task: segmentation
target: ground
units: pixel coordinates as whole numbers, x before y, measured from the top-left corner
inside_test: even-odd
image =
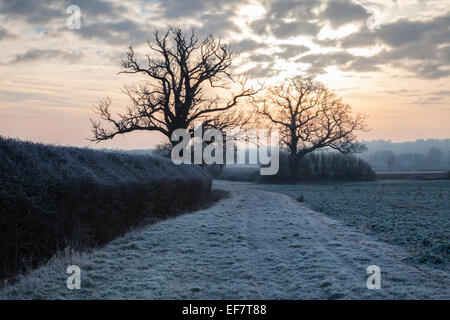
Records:
[[[137,230],[113,241],[103,248],[84,253],[69,253],[56,257],[49,263],[25,275],[19,282],[0,291],[0,298],[83,299],[99,298],[114,299],[346,299],[431,299],[450,299],[448,272],[422,264],[413,264],[402,261],[409,254],[404,247],[386,243],[373,236],[326,215],[312,210],[287,195],[255,189],[250,184],[216,181],[215,187],[231,190],[231,198],[222,200],[211,208],[184,215]],[[71,264],[77,264],[81,269],[81,290],[67,290],[65,269]],[[381,290],[370,290],[366,288],[367,268],[371,264],[381,268]]]
[[[346,225],[357,228],[366,233],[372,233],[377,239],[404,247],[409,253],[407,260],[413,263],[420,263],[443,269],[450,273],[450,180],[432,181],[402,180],[393,180],[389,181],[330,183],[287,185],[273,185],[255,184],[250,187],[285,194],[297,199],[303,195],[304,204],[316,211],[324,213],[342,222]]]

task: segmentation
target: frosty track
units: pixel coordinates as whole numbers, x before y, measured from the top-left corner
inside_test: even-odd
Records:
[[[231,190],[231,197],[220,201],[212,207],[164,221],[132,232],[111,242],[104,247],[90,252],[61,255],[45,265],[24,276],[19,282],[0,291],[0,298],[83,299],[420,299],[450,299],[450,283],[446,272],[430,268],[425,265],[416,266],[402,262],[407,255],[403,248],[387,244],[327,216],[314,211],[281,194],[250,189],[246,183],[215,181],[215,188]],[[82,270],[81,290],[67,290],[65,268],[70,264],[77,264]],[[366,286],[366,268],[370,265],[378,265],[381,269],[381,290],[369,290]]]

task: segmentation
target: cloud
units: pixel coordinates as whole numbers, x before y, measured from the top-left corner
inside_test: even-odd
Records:
[[[120,21],[112,21],[98,22],[82,26],[82,28],[78,30],[69,30],[66,28],[62,28],[57,32],[53,32],[52,35],[57,35],[57,33],[61,33],[67,32],[78,36],[87,40],[98,40],[113,45],[120,45],[118,46],[141,44],[149,40],[153,37],[154,26],[138,22],[128,19],[124,19]]]
[[[216,13],[212,14],[206,14],[201,16],[199,20],[203,22],[202,28],[196,28],[197,35],[201,37],[212,33],[217,36],[226,36],[232,31],[239,33],[240,31],[238,27],[234,24],[233,19],[233,15],[229,12],[219,14]]]
[[[322,13],[322,17],[328,20],[333,27],[339,27],[349,23],[365,21],[369,18],[370,15],[365,8],[358,4],[348,0],[330,0],[327,5],[325,9]]]
[[[437,54],[440,59],[441,59],[444,64],[450,65],[450,45],[449,45],[447,46],[446,46],[439,48]]]
[[[274,60],[274,58],[272,55],[264,54],[253,54],[249,56],[248,61],[255,62],[270,62]]]
[[[379,43],[387,45],[393,48],[397,48],[414,43],[427,42],[430,44],[440,44],[444,42],[450,42],[450,15],[446,15],[425,21],[413,21],[405,19],[382,25],[380,29],[370,30],[365,28],[344,38],[339,42],[341,47],[345,48],[358,47],[363,47]]]
[[[224,11],[230,11],[225,8],[235,8],[236,3],[242,5],[244,1],[234,0],[216,0],[212,1],[198,0],[155,0],[164,11],[164,16],[169,19],[177,19],[187,17],[196,17],[200,16],[204,14],[221,13]]]
[[[405,20],[383,26],[381,30],[377,33],[377,37],[386,44],[392,47],[399,47],[411,43],[421,41],[424,39],[426,33],[432,30],[436,27],[433,23],[418,22]]]
[[[412,101],[411,104],[422,105],[429,105],[444,104],[445,102],[442,97],[434,96],[430,96],[422,98]]]
[[[441,16],[425,19],[405,18],[381,25],[381,29],[369,30],[363,22],[369,17],[366,4],[362,5],[353,0],[260,0],[259,4],[265,7],[265,14],[247,24],[252,32],[244,35],[236,22],[239,9],[249,1],[225,0],[206,1],[202,0],[147,0],[140,2],[129,0],[62,0],[58,1],[44,0],[3,0],[0,4],[0,16],[7,21],[20,20],[28,27],[47,27],[40,40],[65,38],[74,35],[84,40],[82,46],[112,51],[122,51],[124,46],[144,44],[147,40],[151,40],[154,29],[165,29],[169,25],[180,25],[186,28],[195,24],[196,35],[201,39],[209,33],[228,39],[234,50],[250,54],[250,61],[272,63],[277,59],[296,59],[295,62],[309,64],[309,72],[321,73],[329,66],[335,66],[342,71],[363,72],[379,71],[388,66],[402,69],[419,78],[428,79],[439,79],[449,76],[450,54],[450,15],[445,13]],[[16,54],[10,61],[16,63],[44,59],[60,59],[66,62],[76,61],[78,55],[65,52],[63,48],[45,49],[39,50],[34,43],[27,53]],[[359,25],[359,30],[343,38],[319,40],[316,36],[327,23],[336,28],[351,23]],[[65,10],[71,4],[79,5],[82,13],[82,26],[80,30],[67,30],[64,22],[68,15]],[[6,24],[0,31],[0,40],[25,36]],[[349,49],[378,47],[379,51],[371,56],[353,55]],[[310,38],[317,46],[308,47],[295,43],[292,39],[299,36]],[[267,48],[275,49],[271,56],[257,51]],[[266,43],[260,40],[269,36],[281,41]],[[324,54],[317,50],[326,47],[334,49],[332,53]],[[241,33],[245,40],[232,40]],[[101,48],[106,43],[109,49]]]
[[[264,43],[255,41],[256,40],[248,39],[244,39],[236,42],[231,42],[230,45],[232,49],[238,52],[250,52],[261,48],[265,48],[268,46]]]
[[[450,98],[450,90],[440,90],[433,92],[433,95],[444,96]]]
[[[35,49],[30,50],[25,52],[26,53],[16,55],[12,60],[6,63],[2,63],[9,65],[13,64],[26,63],[30,63],[41,60],[52,60],[54,59],[60,61],[64,61],[70,63],[74,63],[79,61],[83,57],[82,53],[65,52],[65,51],[54,49],[47,50]]]
[[[423,105],[430,104],[448,104],[450,97],[450,90],[437,90],[430,92],[427,94],[420,94],[420,97],[412,102],[412,104],[425,104]],[[416,94],[416,96],[419,96],[419,94]]]
[[[251,29],[257,34],[261,35],[266,34],[270,34],[282,39],[285,39],[301,35],[314,36],[319,32],[320,26],[313,20],[317,17],[314,9],[320,5],[320,1],[314,0],[305,0],[301,1],[291,0],[277,0],[273,1],[268,1],[267,10],[265,16],[252,22],[250,25]]]
[[[162,12],[159,18],[169,24],[184,25],[193,21],[199,22],[203,25],[200,27],[196,27],[197,35],[202,37],[208,34],[213,33],[218,36],[227,36],[232,31],[239,33],[239,29],[234,23],[235,14],[239,6],[245,5],[246,0],[216,0],[212,1],[198,0],[161,0],[151,1],[147,0],[146,3],[157,3]]]
[[[450,76],[450,70],[448,65],[445,65],[439,62],[428,62],[421,64],[417,64],[412,68],[411,69],[415,71],[416,75],[422,78],[429,79],[437,79],[444,78]]]
[[[27,22],[34,25],[39,24],[47,24],[52,22],[57,19],[62,20],[66,20],[68,16],[66,9],[71,5],[75,5],[80,6],[82,17],[97,18],[102,17],[110,19],[119,19],[124,13],[128,11],[127,7],[111,1],[103,0],[62,0],[58,1],[46,0],[35,0],[31,1],[27,0],[2,0],[0,4],[0,13],[10,19],[23,19]]]
[[[295,19],[298,21],[302,21],[312,19],[316,14],[312,11],[321,5],[321,1],[317,0],[304,0],[300,1],[296,0],[273,0],[268,2],[267,16],[273,19]]]
[[[450,63],[450,16],[449,14],[422,21],[416,21],[403,19],[384,25],[378,30],[370,30],[364,27],[359,31],[341,39],[317,41],[319,45],[342,49],[339,54],[334,53],[327,56],[313,55],[306,59],[311,65],[311,70],[322,71],[328,64],[337,65],[341,70],[360,72],[375,71],[384,66],[391,66],[404,69],[423,79],[438,79],[450,76],[450,71],[448,67]],[[384,49],[373,55],[368,57],[353,56],[346,51],[351,48],[364,48],[384,45]],[[336,58],[346,56],[345,62]]]
[[[277,21],[273,21],[271,25],[270,25],[272,33],[277,37],[283,39],[296,36],[303,35],[315,36],[320,30],[319,26],[313,23],[300,21],[289,22]]]
[[[66,8],[71,5],[77,5],[80,7],[82,15],[85,15],[89,17],[99,18],[100,17],[111,19],[120,19],[126,13],[130,12],[127,6],[123,5],[119,2],[110,1],[104,0],[64,0],[63,3],[64,3],[63,7]]]
[[[282,50],[282,51],[275,54],[279,57],[280,57],[284,59],[288,59],[304,53],[310,51],[310,48],[306,46],[302,45],[285,44],[278,47]]]
[[[256,78],[269,78],[278,74],[279,71],[274,69],[274,67],[273,63],[266,64],[262,63],[258,63],[257,65],[246,72],[249,75]]]
[[[341,68],[347,68],[348,64],[355,60],[355,57],[347,52],[342,51],[338,52],[323,54],[310,54],[302,57],[296,60],[296,62],[311,64],[307,71],[313,74],[317,74],[324,73],[326,67],[331,66],[337,66]]]
[[[0,14],[4,15],[8,18],[16,19],[19,18],[25,19],[29,23],[35,24],[48,22],[54,19],[63,17],[62,7],[55,8],[51,6],[51,1],[45,0],[36,0],[32,1],[22,0],[2,0],[0,3]]]
[[[250,25],[253,31],[257,34],[270,34],[276,37],[281,39],[285,39],[302,35],[310,36],[314,36],[320,31],[320,27],[316,24],[311,22],[305,21],[296,21],[286,22],[282,20],[275,19],[269,18],[263,18],[265,19],[260,19],[253,22]]]
[[[17,35],[14,34],[7,30],[7,29],[0,27],[0,41],[4,40],[13,39],[17,38]]]

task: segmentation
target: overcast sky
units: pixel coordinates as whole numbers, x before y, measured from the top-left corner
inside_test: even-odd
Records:
[[[139,52],[145,53],[145,42],[151,38],[154,29],[164,29],[171,24],[189,28],[194,26],[199,38],[211,32],[229,42],[235,50],[241,52],[236,65],[236,72],[249,73],[253,79],[264,80],[268,85],[303,72],[310,72],[345,99],[354,109],[368,114],[371,132],[359,135],[363,139],[390,139],[394,141],[414,140],[420,138],[450,138],[450,0],[247,0],[149,0],[143,1],[119,0],[0,0],[0,134],[23,139],[68,145],[94,146],[85,139],[90,136],[88,118],[93,117],[92,106],[99,99],[109,95],[118,111],[128,102],[120,91],[123,85],[138,80],[130,76],[116,75],[120,70],[120,56],[130,44]],[[145,148],[154,146],[162,137],[146,132],[118,138],[110,142],[101,143],[95,147]],[[70,16],[66,9],[71,5],[78,5],[81,10],[81,29],[69,30],[65,24]]]

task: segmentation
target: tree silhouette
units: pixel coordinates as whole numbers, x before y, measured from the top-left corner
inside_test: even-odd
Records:
[[[266,121],[275,129],[279,130],[281,143],[288,147],[290,171],[293,179],[298,179],[298,163],[306,154],[325,147],[334,149],[346,154],[363,151],[365,146],[356,141],[355,131],[367,129],[365,122],[365,116],[360,114],[352,115],[351,107],[333,93],[322,84],[317,82],[310,76],[298,76],[284,82],[280,85],[269,88],[264,96],[252,99],[257,113],[262,121]]]
[[[198,40],[193,31],[188,35],[177,27],[170,27],[166,33],[161,35],[159,31],[154,31],[154,43],[148,42],[149,52],[146,56],[146,63],[140,62],[131,46],[122,61],[123,73],[130,74],[141,74],[149,77],[149,80],[137,85],[126,86],[124,90],[131,102],[124,113],[113,116],[110,110],[111,104],[111,98],[106,98],[97,103],[96,112],[104,122],[108,123],[110,127],[104,127],[101,121],[95,121],[91,119],[93,137],[89,140],[97,142],[114,138],[117,135],[139,130],[156,131],[161,133],[170,139],[174,130],[181,128],[190,130],[192,135],[194,121],[202,122],[204,129],[212,127],[222,130],[238,125],[249,120],[242,112],[238,112],[235,108],[241,99],[255,94],[257,90],[246,87],[246,76],[236,80],[231,73],[231,66],[237,55],[232,51],[228,45],[210,35],[202,41]],[[211,93],[216,88],[231,90],[238,86],[227,100]]]

